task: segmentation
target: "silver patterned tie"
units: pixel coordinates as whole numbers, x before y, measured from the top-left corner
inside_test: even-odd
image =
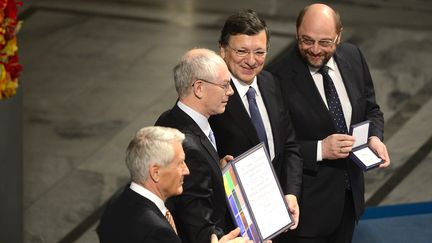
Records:
[[[213,132],[211,129],[208,135],[208,137],[215,149],[217,150],[215,137]]]

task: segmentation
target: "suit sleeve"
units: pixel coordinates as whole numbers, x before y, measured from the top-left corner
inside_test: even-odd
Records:
[[[214,233],[219,237],[223,235],[224,233],[222,229],[216,226],[217,222],[213,221],[213,218],[217,219],[224,216],[214,216],[214,208],[219,206],[212,200],[214,191],[213,186],[211,169],[208,164],[208,159],[203,156],[202,152],[192,144],[185,143],[184,148],[186,155],[186,163],[190,171],[190,175],[185,177],[183,187],[183,193],[179,196],[175,197],[174,205],[176,225],[181,235],[182,240],[191,243],[209,242],[211,234]]]
[[[303,161],[300,152],[299,144],[296,141],[295,133],[294,129],[288,110],[284,108],[283,110],[285,135],[285,139],[283,153],[282,173],[281,184],[285,195],[292,194],[299,198],[301,190],[303,167]]]
[[[271,70],[276,80],[281,88],[282,97],[284,110],[286,111],[286,116],[289,121],[284,123],[288,126],[286,126],[287,137],[284,150],[286,164],[284,163],[287,168],[283,170],[288,173],[287,178],[291,177],[291,180],[295,180],[286,185],[290,184],[296,187],[301,185],[303,179],[295,179],[303,174],[303,168],[307,170],[318,171],[318,166],[316,158],[317,150],[317,140],[305,140],[293,133],[298,130],[301,136],[304,131],[302,127],[303,123],[302,119],[308,111],[302,108],[298,108],[297,102],[292,101],[293,97],[299,96],[295,93],[296,89],[291,84],[290,80],[294,79],[294,73],[288,71],[286,72],[281,72],[278,70],[285,70],[284,66],[275,66],[276,70]],[[299,115],[293,116],[290,109],[295,109],[295,112],[302,112],[303,116],[301,118]],[[292,137],[296,137],[294,139],[296,145],[293,145]],[[301,160],[296,159],[297,155],[299,155]],[[299,169],[301,174],[297,175]],[[294,187],[292,190],[296,190]]]

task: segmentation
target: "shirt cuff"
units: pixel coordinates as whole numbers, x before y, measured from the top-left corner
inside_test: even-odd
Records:
[[[322,140],[318,140],[317,145],[317,150],[316,154],[317,162],[323,161],[322,160]]]

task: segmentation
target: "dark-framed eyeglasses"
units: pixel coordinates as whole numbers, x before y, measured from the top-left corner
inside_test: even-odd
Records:
[[[237,49],[232,47],[228,45],[227,47],[235,52],[235,54],[239,57],[245,57],[249,55],[249,54],[253,54],[256,57],[261,58],[266,56],[268,52],[269,51],[263,50],[257,50],[253,51],[242,49]]]
[[[206,80],[201,78],[197,78],[195,82],[194,82],[192,86],[197,82],[200,81],[210,84],[217,86],[221,88],[225,91],[228,91],[229,90],[231,86],[230,81],[228,81],[224,84],[220,84],[212,82]]]
[[[336,42],[339,35],[337,35],[334,40],[328,39],[315,40],[306,36],[301,36],[301,37],[297,39],[299,43],[304,45],[307,46],[314,46],[317,41],[318,45],[325,48],[330,47],[338,43]]]

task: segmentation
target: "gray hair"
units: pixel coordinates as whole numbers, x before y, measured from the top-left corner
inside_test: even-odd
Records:
[[[191,89],[191,87],[197,79],[204,79],[208,81],[211,81],[217,78],[218,73],[216,67],[219,65],[224,65],[224,60],[217,54],[213,51],[208,49],[200,48],[189,50],[184,56],[183,56],[179,63],[175,66],[173,70],[174,74],[174,79],[176,90],[180,99],[188,95]]]
[[[161,166],[165,166],[174,159],[175,153],[172,143],[178,142],[182,143],[185,138],[185,135],[176,129],[167,127],[149,126],[151,127],[146,127],[139,130],[129,144],[127,148],[125,161],[131,177],[132,181],[137,182],[144,182],[147,178],[149,174],[149,168],[151,164],[156,164]]]

